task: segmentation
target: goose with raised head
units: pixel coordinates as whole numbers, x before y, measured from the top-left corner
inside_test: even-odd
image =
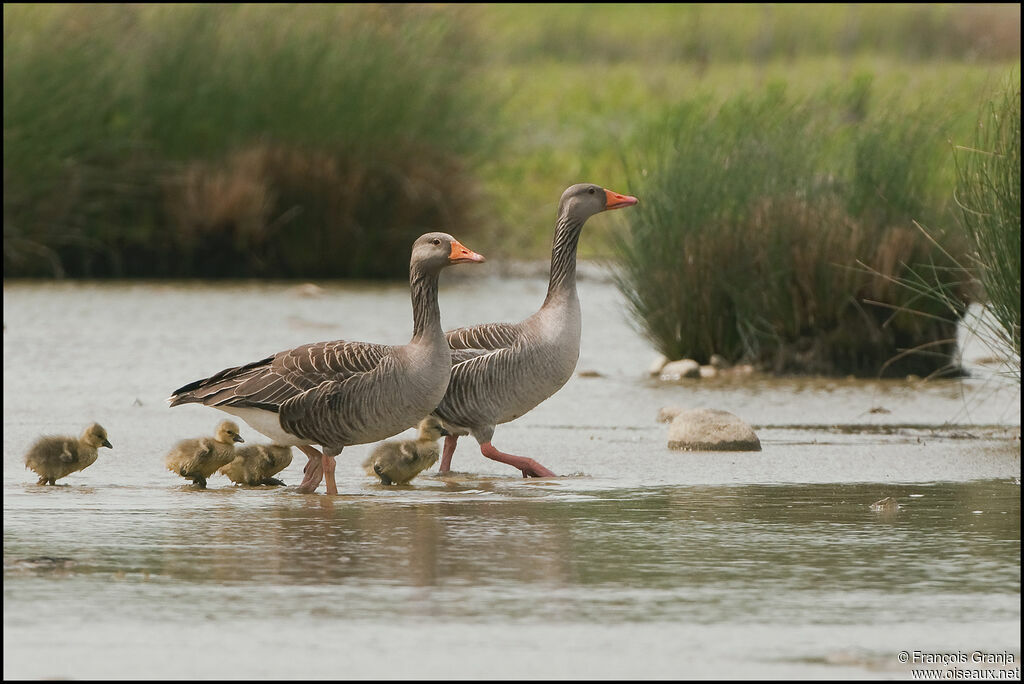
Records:
[[[177,389],[170,398],[171,407],[193,401],[236,415],[277,444],[298,447],[308,457],[299,491],[312,492],[325,480],[328,494],[336,494],[335,457],[347,446],[380,441],[405,430],[432,412],[444,395],[450,378],[451,354],[441,326],[437,295],[440,271],[451,264],[483,262],[485,258],[465,247],[449,234],[436,232],[422,235],[413,244],[410,265],[410,280],[413,314],[413,336],[407,345],[388,345],[340,340],[303,345],[246,365],[230,368]]]
[[[573,374],[579,355],[581,335],[581,313],[576,284],[576,260],[578,240],[584,224],[589,217],[600,212],[635,205],[638,198],[619,194],[596,185],[583,183],[571,186],[561,195],[552,251],[549,284],[545,301],[537,312],[521,322],[485,324],[451,330],[445,334],[452,349],[452,376],[445,396],[434,412],[451,434],[446,437],[439,472],[448,473],[459,435],[473,434],[484,456],[519,469],[524,476],[545,477],[555,475],[536,460],[499,451],[491,442],[496,425],[516,419],[534,408],[561,388]]]
[[[37,485],[56,484],[56,480],[78,471],[83,470],[94,463],[98,457],[98,447],[112,448],[106,430],[96,422],[87,426],[79,438],[59,436],[43,436],[32,445],[25,457],[26,468],[31,469],[39,476]]]

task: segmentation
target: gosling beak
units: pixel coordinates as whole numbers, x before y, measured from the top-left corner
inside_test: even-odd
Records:
[[[112,450],[112,445],[109,441],[105,439],[102,443],[102,446],[107,448],[111,448]]]
[[[442,427],[439,428],[440,435],[444,437],[449,436],[450,436],[451,433]]]
[[[485,257],[468,249],[456,240],[452,240],[449,261],[450,264],[465,263],[475,262],[476,263],[481,263],[485,261]]]
[[[245,440],[239,435],[235,434],[237,435],[234,435],[233,440],[235,442],[244,443]]]
[[[609,210],[637,204],[638,200],[636,197],[620,194],[605,188],[606,196],[606,205],[605,210]]]

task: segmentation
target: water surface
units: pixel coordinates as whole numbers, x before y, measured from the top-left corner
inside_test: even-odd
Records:
[[[287,488],[238,488],[216,475],[202,492],[162,469],[162,456],[176,439],[210,433],[222,414],[197,405],[168,409],[163,399],[180,384],[303,342],[343,337],[400,344],[412,332],[407,288],[331,286],[322,297],[303,298],[290,285],[4,284],[4,678],[483,677],[907,677],[910,671],[895,658],[899,650],[1006,651],[1020,657],[1020,490],[1019,393],[984,378],[952,382],[746,379],[665,384],[643,377],[652,353],[624,319],[617,293],[604,282],[581,283],[585,326],[579,367],[602,375],[575,379],[540,408],[495,432],[498,448],[535,457],[561,476],[548,481],[524,480],[461,441],[450,478],[427,472],[407,487],[383,487],[365,476],[358,465],[372,446],[352,447],[338,457],[339,496],[303,495]],[[753,453],[670,452],[656,409],[668,405],[728,409],[756,426],[764,451]],[[440,301],[445,326],[525,317],[544,299],[542,279],[444,280]],[[105,425],[115,448],[56,487],[39,487],[20,459],[33,439],[46,432],[76,433],[92,419]],[[896,513],[874,513],[868,505],[889,495],[901,502]],[[280,477],[298,483],[302,456]],[[243,425],[248,441],[266,441]]]

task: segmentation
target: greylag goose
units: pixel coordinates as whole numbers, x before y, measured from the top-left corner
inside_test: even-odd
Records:
[[[231,462],[236,457],[234,442],[245,442],[240,435],[238,425],[232,421],[226,420],[219,423],[214,436],[183,440],[177,443],[165,457],[165,464],[168,470],[191,480],[200,488],[205,488],[207,479],[221,467]]]
[[[409,269],[413,312],[413,334],[409,344],[397,346],[340,340],[303,345],[243,366],[226,369],[210,377],[181,387],[170,398],[171,407],[194,401],[236,415],[277,444],[296,446],[308,457],[299,491],[312,493],[324,479],[328,494],[338,493],[334,476],[335,458],[345,446],[375,442],[397,434],[431,413],[443,396],[450,377],[451,353],[441,327],[437,298],[439,271],[452,264],[484,261],[484,257],[466,248],[450,235],[438,232],[421,235],[413,244]]]
[[[498,451],[491,442],[496,425],[516,419],[534,408],[561,388],[573,374],[579,355],[581,332],[581,314],[576,285],[576,257],[578,240],[584,224],[589,217],[602,211],[634,205],[638,200],[592,184],[576,184],[565,190],[560,199],[552,252],[549,285],[546,298],[538,312],[521,322],[485,324],[456,329],[445,333],[452,350],[452,376],[445,396],[434,412],[451,434],[446,438],[439,472],[448,472],[459,435],[473,434],[484,456],[520,469],[524,476],[545,477],[555,475],[535,460]]]
[[[92,423],[83,432],[79,438],[58,436],[43,436],[32,445],[25,457],[25,465],[39,476],[37,484],[43,485],[47,484],[54,485],[58,479],[90,466],[97,460],[99,447],[112,448],[106,430],[97,423]]]
[[[288,446],[269,444],[271,445],[253,445],[236,449],[234,459],[220,468],[218,472],[226,476],[235,483],[249,486],[266,485],[283,486],[284,482],[272,476],[289,466],[293,459],[292,448]]]
[[[438,440],[447,434],[436,417],[430,416],[421,421],[418,427],[419,433],[417,439],[391,442],[385,442],[377,446],[362,465],[368,475],[378,477],[383,485],[407,484],[421,472],[434,464],[439,458]]]

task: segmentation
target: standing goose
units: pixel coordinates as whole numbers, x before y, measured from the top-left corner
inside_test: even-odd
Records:
[[[560,199],[552,252],[549,285],[545,301],[537,313],[518,323],[493,323],[461,328],[445,333],[452,350],[453,366],[448,390],[434,414],[442,420],[450,435],[446,437],[439,472],[448,473],[458,437],[472,433],[485,457],[510,465],[522,471],[523,476],[546,477],[555,474],[533,459],[501,452],[491,444],[495,426],[518,418],[558,391],[572,375],[578,360],[581,334],[581,315],[576,286],[576,251],[581,230],[588,217],[600,212],[637,204],[637,198],[616,193],[593,184],[576,184],[565,190]]]
[[[327,494],[338,493],[334,476],[335,458],[345,446],[379,441],[407,429],[432,411],[444,395],[450,378],[451,354],[442,329],[437,299],[439,271],[452,264],[484,261],[484,257],[467,249],[449,234],[435,232],[420,236],[413,244],[410,265],[410,280],[413,310],[413,336],[407,345],[397,346],[340,340],[303,345],[255,362],[225,370],[176,390],[170,398],[170,406],[195,402],[214,407],[237,416],[278,445],[297,446],[308,457],[299,491],[313,492],[326,477]]]

